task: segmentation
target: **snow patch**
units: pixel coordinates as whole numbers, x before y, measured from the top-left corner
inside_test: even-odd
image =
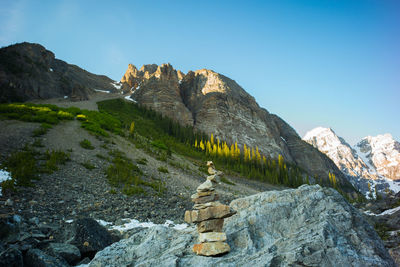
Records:
[[[180,230],[181,230],[185,229],[189,226],[185,223],[181,224],[177,224],[173,226],[173,229]]]
[[[100,225],[105,226],[112,224],[111,222],[107,222],[103,220],[100,219],[96,221],[100,224]]]
[[[0,170],[0,184],[3,182],[8,180],[12,180],[11,173],[5,170],[1,169]],[[1,184],[0,187],[0,196],[2,196],[2,191]]]
[[[381,216],[393,214],[398,211],[400,211],[400,206],[392,209],[390,209],[385,211],[379,214],[372,213],[371,211],[365,211],[364,213],[368,215],[375,216]]]
[[[188,228],[188,224],[185,223],[181,224],[176,224],[172,221],[170,220],[166,220],[164,224],[156,224],[152,222],[140,222],[136,219],[124,218],[125,223],[121,225],[113,225],[113,223],[112,222],[108,222],[100,219],[96,220],[101,226],[105,227],[110,230],[116,230],[122,232],[120,233],[125,232],[132,229],[140,227],[143,228],[150,228],[155,226],[160,225],[164,227],[170,227],[177,230],[182,230]],[[74,220],[70,219],[64,222],[69,224],[73,222],[73,221]]]
[[[119,82],[115,81],[110,84],[113,86],[118,90],[120,90],[122,88],[122,84]]]
[[[135,219],[125,218],[126,219],[122,219],[127,222],[121,225],[114,225],[110,222],[107,222],[103,220],[97,220],[97,222],[103,226],[107,227],[110,230],[116,230],[120,232],[125,232],[132,229],[140,227],[143,228],[150,228],[159,225],[166,227],[172,227],[173,229],[180,230],[186,229],[189,226],[186,224],[174,224],[174,222],[170,220],[165,220],[167,221],[163,224],[155,224],[152,222],[139,222],[139,221]]]
[[[307,132],[302,139],[305,140],[310,140],[314,138],[312,137],[316,137],[329,131],[331,129],[327,128],[321,127],[317,127]]]
[[[280,138],[286,143],[286,139],[281,136]]]
[[[394,161],[392,161],[386,166],[389,167],[393,167],[398,165],[398,162]]]
[[[125,96],[124,98],[129,101],[131,101],[135,103],[137,103],[137,101],[131,98],[131,95],[127,95],[129,96]]]
[[[389,189],[395,193],[396,193],[400,192],[400,181],[396,181],[389,179],[385,179],[387,184],[389,185]]]
[[[53,72],[53,69],[51,68],[48,70],[51,72]]]
[[[103,90],[95,89],[94,88],[95,91],[100,92],[106,93],[110,93],[110,91]]]
[[[356,145],[354,149],[355,150],[357,154],[361,159],[367,166],[370,170],[371,173],[376,174],[376,170],[375,166],[372,165],[369,159],[370,155],[369,153],[363,153],[358,145]]]

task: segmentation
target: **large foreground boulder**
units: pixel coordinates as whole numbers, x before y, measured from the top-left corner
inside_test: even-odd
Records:
[[[332,189],[306,185],[296,189],[266,192],[233,201],[230,206],[238,213],[227,220],[224,227],[231,252],[221,257],[209,257],[197,256],[191,251],[191,247],[197,242],[197,234],[193,227],[181,231],[159,226],[142,230],[129,238],[114,244],[97,253],[89,266],[241,266],[395,266],[378,235],[355,208],[344,200],[342,196]]]

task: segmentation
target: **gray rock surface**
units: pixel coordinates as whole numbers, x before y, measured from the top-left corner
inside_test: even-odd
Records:
[[[23,260],[21,251],[11,248],[9,248],[1,252],[0,253],[0,266],[15,267],[23,266]]]
[[[19,225],[19,221],[18,217],[14,216],[5,216],[1,218],[0,219],[0,243],[16,242],[20,237]]]
[[[99,252],[91,262],[89,266],[177,266],[361,266],[396,266],[376,233],[359,212],[347,202],[335,190],[305,185],[295,189],[266,192],[235,200],[231,203],[231,207],[237,210],[237,214],[226,220],[225,229],[231,252],[221,257],[208,257],[196,256],[191,250],[192,245],[197,242],[197,234],[193,227],[180,231],[160,226],[142,230],[130,237],[112,245]]]
[[[47,250],[51,255],[65,259],[69,264],[72,264],[78,261],[81,257],[81,255],[79,249],[75,246],[70,244],[62,243],[50,243],[47,249]]]
[[[69,265],[62,261],[54,257],[48,255],[42,251],[38,249],[30,249],[26,254],[24,257],[24,266],[33,267],[64,267],[69,266]]]

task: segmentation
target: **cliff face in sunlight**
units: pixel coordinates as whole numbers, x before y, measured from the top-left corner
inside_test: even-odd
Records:
[[[208,134],[212,134],[216,137],[231,143],[237,142],[241,146],[246,145],[254,148],[258,147],[261,152],[269,157],[276,158],[281,155],[289,162],[295,163],[308,172],[311,176],[317,176],[323,179],[328,176],[328,172],[334,173],[344,185],[351,187],[345,177],[332,161],[322,153],[302,140],[294,130],[285,122],[277,116],[260,107],[252,96],[233,80],[223,75],[207,69],[203,69],[195,71],[190,71],[186,74],[176,70],[169,64],[155,65],[145,65],[139,69],[130,63],[128,68],[121,80],[122,86],[125,93],[130,93],[132,99],[140,104],[146,105],[186,125],[190,125]]]

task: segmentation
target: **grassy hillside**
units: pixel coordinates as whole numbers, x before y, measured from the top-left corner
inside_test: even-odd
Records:
[[[302,184],[319,183],[325,186],[329,186],[341,191],[341,185],[336,182],[335,177],[330,175],[329,179],[319,179],[315,177],[309,177],[306,172],[296,166],[285,162],[284,158],[272,159],[260,154],[258,148],[252,148],[245,146],[241,149],[236,144],[228,144],[223,140],[214,139],[212,135],[208,136],[204,133],[196,131],[191,126],[184,126],[148,108],[120,99],[115,99],[98,102],[99,111],[83,110],[75,107],[63,108],[53,105],[15,104],[0,104],[0,114],[3,118],[42,123],[40,128],[34,133],[39,136],[44,134],[48,129],[64,120],[81,120],[81,127],[100,138],[110,138],[110,133],[119,135],[134,143],[136,147],[142,149],[153,156],[162,161],[167,161],[172,153],[184,156],[194,162],[203,162],[207,160],[213,160],[218,169],[249,179],[253,179],[272,184],[296,187]],[[140,170],[136,169],[121,153],[115,153],[110,159],[110,166],[107,172],[110,184],[124,188],[124,193],[142,193],[141,186],[147,186],[161,189],[161,184],[148,183],[139,179]],[[119,173],[115,177],[114,173]]]

